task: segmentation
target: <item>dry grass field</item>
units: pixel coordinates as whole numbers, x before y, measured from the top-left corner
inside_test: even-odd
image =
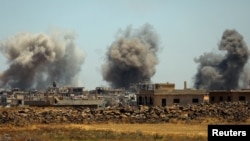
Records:
[[[108,124],[80,124],[42,125],[33,125],[25,127],[21,127],[5,126],[0,127],[0,136],[2,140],[17,141],[64,141],[86,141],[84,140],[93,141],[107,141],[111,140],[128,141],[132,140],[137,141],[146,141],[163,140],[179,141],[183,140],[188,141],[207,141],[207,124],[176,124],[172,123],[156,124],[116,124],[110,123]]]
[[[38,123],[27,122],[27,124],[13,124],[18,121],[12,122],[3,122],[0,125],[0,141],[157,141],[207,141],[207,128],[208,124],[250,124],[250,118],[241,123],[238,121],[231,122],[229,123],[225,120],[219,118],[213,117],[203,117],[196,120],[183,120],[171,119],[166,124],[165,122],[159,123],[130,123],[126,122],[122,123],[117,123],[109,121],[100,123],[96,122],[89,122],[75,123],[63,122],[59,123],[55,122],[47,122],[42,124]],[[10,108],[8,109],[9,115],[18,115],[18,111],[25,112],[25,109],[18,109],[17,112]],[[41,111],[36,111],[35,113],[39,115],[39,113],[51,109],[43,108],[42,107]],[[32,115],[35,112],[33,111],[29,109],[26,115]],[[54,109],[52,113],[56,113],[58,109]],[[29,116],[25,116],[25,119],[29,119]],[[39,116],[42,118],[48,118],[45,116]],[[23,116],[13,116],[18,118]],[[4,113],[3,112],[0,107],[0,112]]]
[[[207,125],[210,123],[173,123],[151,124],[122,124],[109,123],[105,124],[43,124],[31,125],[23,127],[19,127],[8,125],[0,125],[0,141],[117,141],[167,141],[207,141]],[[229,123],[232,124],[250,124],[249,119],[247,123]],[[222,124],[227,124],[226,122]]]

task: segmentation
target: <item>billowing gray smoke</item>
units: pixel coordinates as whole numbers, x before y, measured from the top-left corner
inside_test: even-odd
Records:
[[[41,33],[37,34],[27,33],[19,33],[8,39],[1,42],[0,47],[1,47],[1,51],[7,60],[8,68],[0,73],[0,86],[3,87],[10,88],[17,87],[23,89],[28,89],[33,88],[42,89],[46,88],[51,85],[54,80],[59,84],[64,85],[77,85],[78,81],[77,75],[79,72],[84,61],[84,55],[82,51],[77,48],[74,42],[74,34],[60,34],[62,33],[48,35]]]
[[[244,67],[248,60],[249,53],[248,52],[248,48],[241,35],[235,30],[225,30],[223,34],[222,38],[219,44],[219,50],[227,52],[224,56],[219,54],[210,53],[206,53],[194,61],[199,64],[198,71],[195,77],[195,88],[201,89],[214,90],[227,90],[240,88],[239,87],[240,76],[242,75]]]
[[[159,41],[157,35],[154,30],[152,26],[148,24],[144,24],[141,28],[134,30],[129,26],[125,31],[119,31],[117,38],[111,45],[108,49],[107,54],[106,52],[107,57],[107,61],[102,67],[102,72],[104,80],[105,80],[111,84],[111,87],[118,88],[122,87],[127,89],[131,83],[136,83],[141,82],[146,80],[150,81],[151,77],[155,74],[155,67],[158,63],[158,59],[156,54],[158,50]]]

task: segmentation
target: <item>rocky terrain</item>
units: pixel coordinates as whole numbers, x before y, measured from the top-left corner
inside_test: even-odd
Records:
[[[177,105],[162,107],[150,107],[146,106],[130,107],[108,107],[104,109],[92,109],[84,107],[22,107],[0,108],[0,126],[5,125],[23,126],[28,125],[34,124],[67,123],[82,123],[86,124],[95,123],[110,123],[108,122],[117,123],[152,123],[175,122],[190,122],[194,121],[201,122],[206,121],[209,119],[215,119],[212,121],[225,122],[245,122],[250,119],[250,108],[248,103],[234,102],[225,102],[218,104],[205,104],[191,105],[181,106]]]

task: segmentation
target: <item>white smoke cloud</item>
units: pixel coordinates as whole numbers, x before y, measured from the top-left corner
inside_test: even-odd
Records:
[[[22,89],[37,88],[45,88],[49,85],[54,81],[55,81],[62,85],[77,85],[78,78],[77,76],[81,70],[81,66],[84,62],[84,55],[83,51],[78,48],[75,44],[75,35],[72,33],[65,33],[59,32],[57,33],[52,33],[48,35],[43,33],[19,33],[1,42],[0,46],[1,50],[7,61],[8,68],[1,73],[0,78],[0,83],[2,87],[18,87]]]

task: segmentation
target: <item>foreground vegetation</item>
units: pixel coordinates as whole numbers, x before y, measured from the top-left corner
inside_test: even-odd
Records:
[[[0,140],[5,141],[112,141],[116,140],[123,141],[157,141],[155,140],[164,141],[207,141],[206,130],[206,125],[202,125],[170,124],[95,124],[91,125],[71,124],[60,125],[35,125],[24,127],[18,127],[8,126],[0,127]]]

